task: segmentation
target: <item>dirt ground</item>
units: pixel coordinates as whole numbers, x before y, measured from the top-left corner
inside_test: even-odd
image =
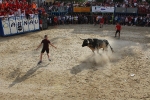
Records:
[[[150,28],[148,27],[122,26],[121,37],[120,39],[114,37],[115,31],[115,25],[105,25],[103,29],[98,26],[89,25],[63,25],[51,27],[47,30],[35,32],[19,35],[7,37],[0,37],[0,100],[150,100]],[[100,54],[93,54],[91,50],[87,47],[81,47],[83,41],[79,38],[87,39],[85,38],[90,38],[107,39],[113,48],[115,52],[111,54],[110,48],[108,48],[108,52],[103,52],[100,49]],[[50,47],[50,56],[52,61],[48,61],[46,54],[46,52],[43,56],[43,61],[40,65],[36,65],[38,64],[41,48],[37,51],[35,50],[40,43],[43,38],[46,33],[50,40],[57,48]]]

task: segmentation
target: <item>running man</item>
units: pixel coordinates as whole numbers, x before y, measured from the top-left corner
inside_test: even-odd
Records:
[[[117,34],[118,32],[119,34],[119,39],[120,37],[121,26],[118,22],[116,25],[116,29],[115,38]]]
[[[48,40],[48,36],[46,35],[45,34],[44,38],[41,43],[37,48],[36,51],[40,46],[41,48],[42,43],[43,45],[43,46],[40,57],[40,61],[38,63],[39,65],[42,61],[42,56],[46,50],[49,61],[51,61],[51,59],[49,57],[49,45],[50,45],[55,48],[57,48]]]

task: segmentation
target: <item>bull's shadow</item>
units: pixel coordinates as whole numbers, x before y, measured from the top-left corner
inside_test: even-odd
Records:
[[[26,80],[26,79],[28,79],[36,75],[41,73],[42,71],[36,72],[39,68],[41,68],[41,67],[45,67],[49,65],[49,63],[45,65],[38,65],[28,70],[22,77],[20,69],[18,68],[16,70],[14,70],[14,72],[11,72],[11,75],[13,75],[13,77],[16,77],[15,80],[9,85],[9,88],[14,86],[15,84],[20,83]],[[36,72],[36,73],[35,72]]]

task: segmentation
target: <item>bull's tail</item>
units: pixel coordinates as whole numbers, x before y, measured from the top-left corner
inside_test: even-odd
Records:
[[[107,40],[103,40],[106,41],[106,45],[109,45],[112,52],[113,54],[114,50],[113,49]]]
[[[109,45],[112,52],[113,54],[114,51],[110,44]]]

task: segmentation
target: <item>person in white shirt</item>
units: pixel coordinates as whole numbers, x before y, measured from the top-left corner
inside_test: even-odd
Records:
[[[137,3],[135,1],[134,3],[134,7],[137,7]]]

